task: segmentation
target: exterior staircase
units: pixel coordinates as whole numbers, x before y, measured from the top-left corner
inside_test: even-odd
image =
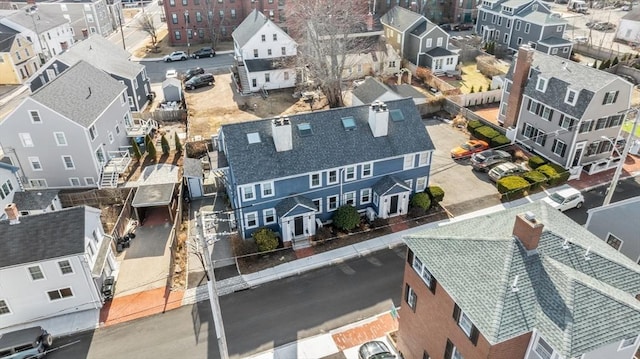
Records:
[[[247,75],[246,68],[243,63],[238,63],[237,70],[240,81],[241,89],[241,93],[245,95],[250,94],[251,94],[251,88],[249,80]]]
[[[118,184],[119,175],[125,172],[129,166],[131,159],[128,151],[108,151],[109,161],[102,165],[98,186],[100,188],[116,188]]]

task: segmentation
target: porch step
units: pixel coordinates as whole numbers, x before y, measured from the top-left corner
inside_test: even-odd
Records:
[[[246,68],[245,66],[238,66],[237,69],[240,82],[242,88],[241,92],[243,93],[241,94],[249,94],[251,93],[251,89],[249,80],[247,75]]]
[[[119,173],[115,172],[102,172],[101,179],[100,177],[99,187],[102,188],[116,188],[118,184]]]

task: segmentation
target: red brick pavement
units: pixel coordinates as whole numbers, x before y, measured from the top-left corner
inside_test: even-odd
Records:
[[[184,291],[170,291],[167,287],[162,287],[125,296],[117,297],[106,303],[101,310],[100,317],[100,323],[107,326],[124,322],[160,313],[181,307]]]
[[[336,345],[340,351],[350,348],[383,336],[398,329],[398,322],[388,313],[378,316],[373,320],[345,330],[341,332],[332,334],[332,337]]]
[[[309,247],[300,249],[294,251],[295,254],[297,259],[299,259],[311,256],[315,254],[313,247]]]
[[[580,179],[576,180],[572,180],[567,183],[577,189],[582,190],[607,183],[611,181],[615,172],[614,168],[609,170],[591,175],[586,174],[585,172],[581,173]],[[626,160],[620,177],[623,178],[631,176],[634,172],[636,173],[640,171],[640,156],[629,155]]]

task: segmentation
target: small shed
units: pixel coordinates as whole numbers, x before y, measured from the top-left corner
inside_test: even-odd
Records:
[[[178,101],[179,102],[183,100],[183,93],[182,84],[180,80],[176,78],[168,78],[162,83],[162,87],[164,99],[165,103],[166,102]]]
[[[175,183],[164,183],[162,184],[152,184],[139,186],[132,201],[132,206],[134,209],[139,222],[142,224],[147,214],[153,209],[166,207],[171,221],[174,219],[172,207],[176,196],[175,193]]]
[[[204,195],[203,178],[203,168],[202,163],[200,159],[190,158],[184,158],[183,165],[183,178],[189,192],[190,199],[202,197]]]

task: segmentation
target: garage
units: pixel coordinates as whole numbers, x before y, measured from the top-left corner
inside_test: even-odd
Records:
[[[162,223],[167,219],[172,222],[174,218],[173,212],[176,204],[177,194],[176,189],[177,187],[175,183],[166,183],[164,184],[141,185],[137,190],[132,203],[138,222],[142,225],[159,222]]]

